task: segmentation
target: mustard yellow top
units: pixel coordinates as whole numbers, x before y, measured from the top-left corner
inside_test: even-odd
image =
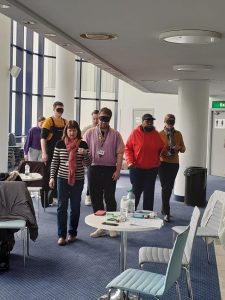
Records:
[[[179,147],[181,148],[177,151],[175,151],[175,154],[170,156],[168,156],[161,154],[160,159],[160,161],[171,163],[179,163],[179,152],[184,153],[186,149],[185,145],[184,144],[182,135],[180,131],[175,130],[174,135],[174,139],[175,145],[181,146]],[[163,130],[159,132],[161,138],[166,148],[168,147],[168,139],[166,134],[164,130]]]

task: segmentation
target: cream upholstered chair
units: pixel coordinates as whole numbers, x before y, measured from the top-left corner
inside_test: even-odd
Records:
[[[24,220],[18,220],[14,219],[16,220],[0,220],[0,230],[3,229],[7,229],[12,230],[16,229],[21,230],[23,243],[23,257],[24,267],[25,269],[26,259],[26,255],[29,255],[29,242],[28,229],[26,225],[26,221]]]
[[[196,233],[200,216],[200,211],[196,206],[193,211],[190,223],[190,229],[185,247],[184,252],[184,254],[182,260],[182,266],[184,269],[186,274],[188,289],[188,293],[190,298],[193,299],[193,294],[191,282],[190,271],[191,256],[192,252],[193,243]],[[141,247],[139,250],[139,264],[143,269],[144,264],[147,263],[168,263],[172,252],[172,249],[167,248],[151,247]]]
[[[182,259],[186,242],[188,236],[189,230],[189,225],[182,233],[177,236],[171,254],[167,268],[166,275],[163,275],[158,273],[154,273],[138,269],[128,269],[123,272],[109,283],[106,288],[109,288],[108,299],[111,299],[111,289],[113,288],[122,290],[127,292],[127,300],[128,298],[128,293],[138,293],[139,298],[140,300],[140,295],[150,295],[157,299],[161,298],[176,282],[176,286],[178,297],[181,300],[179,285],[177,280],[178,280],[181,270]]]
[[[225,192],[216,190],[211,196],[205,209],[204,213],[202,217],[201,223],[197,230],[196,236],[202,237],[205,242],[207,254],[208,263],[210,263],[209,250],[208,245],[216,239],[220,239],[221,242],[225,249]],[[176,233],[180,233],[184,230],[185,226],[176,226],[171,229]]]

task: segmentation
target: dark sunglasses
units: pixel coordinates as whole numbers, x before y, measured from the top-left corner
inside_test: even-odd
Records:
[[[63,113],[64,112],[64,108],[56,108],[56,112]]]
[[[168,125],[174,125],[175,124],[175,120],[173,119],[169,120],[166,122]]]
[[[110,117],[106,116],[100,116],[99,119],[101,122],[109,122],[110,121]]]

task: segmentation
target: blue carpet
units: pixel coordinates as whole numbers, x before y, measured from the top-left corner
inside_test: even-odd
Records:
[[[120,237],[114,238],[105,237],[93,239],[88,236],[94,229],[88,226],[84,222],[85,216],[93,212],[91,207],[85,207],[82,201],[81,215],[77,241],[64,247],[57,246],[56,213],[56,207],[47,208],[45,214],[40,207],[40,218],[38,219],[39,229],[39,237],[35,243],[30,242],[30,256],[27,260],[27,267],[23,270],[22,245],[18,234],[16,244],[11,255],[11,261],[10,271],[4,273],[0,273],[0,299],[8,300],[17,299],[57,299],[92,300],[96,299],[106,292],[105,287],[109,281],[119,273],[119,253]],[[138,268],[138,251],[141,246],[157,246],[172,247],[172,233],[170,228],[178,224],[188,224],[193,208],[182,203],[171,200],[171,204],[173,220],[170,224],[166,224],[162,229],[143,233],[129,233],[128,238],[128,267]],[[221,299],[220,295],[214,249],[213,245],[210,247],[211,265],[207,263],[205,247],[204,242],[198,238],[194,244],[193,259],[191,269],[191,273],[194,295],[194,299],[198,300],[217,300]],[[215,189],[225,190],[224,178],[210,176],[208,180],[207,199]],[[116,196],[119,201],[122,195],[126,195],[126,189],[130,187],[129,177],[123,174],[118,183]],[[183,271],[179,280],[181,289],[182,299],[188,299],[185,277]],[[160,199],[160,187],[157,180],[155,195],[155,210],[160,211],[161,200]],[[166,267],[152,264],[148,269],[152,271],[164,272]],[[167,300],[172,300],[176,299],[175,287],[162,299]],[[36,206],[36,199],[33,204]]]

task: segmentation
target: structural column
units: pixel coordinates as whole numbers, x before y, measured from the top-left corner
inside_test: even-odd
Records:
[[[0,48],[1,52],[0,57],[0,99],[1,103],[0,116],[1,140],[0,153],[0,172],[8,172],[8,145],[9,123],[9,113],[10,79],[9,71],[10,63],[10,46],[11,24],[11,20],[7,17],[1,14],[0,15]]]
[[[184,154],[180,154],[180,168],[175,182],[174,193],[178,200],[181,200],[185,193],[185,179],[184,172],[186,168],[191,166],[206,167],[207,141],[208,112],[209,92],[209,85],[207,80],[185,80],[179,82],[178,93],[178,113],[176,123],[176,127],[183,135],[186,151]]]
[[[75,117],[75,104],[74,100],[75,88],[75,55],[72,53],[59,46],[56,46],[56,98],[55,96],[56,101],[60,101],[64,103],[64,107],[65,111],[63,117],[65,117],[67,120],[76,118]]]

